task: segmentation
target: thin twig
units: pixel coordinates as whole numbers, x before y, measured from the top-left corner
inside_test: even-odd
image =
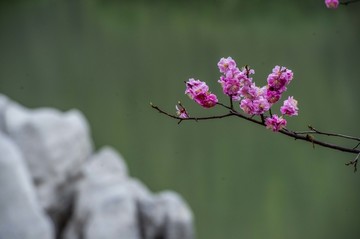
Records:
[[[262,123],[265,124],[265,118],[263,114],[260,115]]]
[[[355,149],[359,147],[360,146],[360,142],[353,148],[354,149]]]
[[[349,0],[342,2],[338,2],[343,5],[347,5],[352,3],[359,2],[360,0]]]
[[[360,150],[355,149],[351,148],[343,147],[338,145],[332,144],[318,140],[314,139],[313,137],[309,137],[309,135],[308,134],[304,136],[305,135],[300,135],[295,132],[290,131],[280,130],[279,132],[286,135],[294,138],[294,139],[307,141],[312,143],[315,145],[319,145],[327,148],[331,148],[337,150],[350,153],[356,154],[360,153]]]
[[[189,120],[196,121],[204,120],[219,119],[229,117],[234,115],[233,113],[229,113],[221,115],[214,116],[202,117],[196,117],[182,118],[178,116],[170,114],[161,109],[157,106],[156,106],[151,103],[150,102],[150,106],[155,109],[160,113],[167,115],[167,116],[181,121],[185,121]]]
[[[219,105],[225,108],[230,110],[231,111],[236,112],[236,110],[226,105],[219,102],[217,102],[217,105]]]
[[[228,97],[230,98],[230,107],[232,111],[234,109],[233,104],[232,96]]]
[[[318,134],[330,136],[340,137],[343,138],[355,140],[360,142],[360,138],[346,135],[342,134],[328,132],[324,132],[320,131],[309,125],[309,129],[314,131]]]
[[[354,173],[355,172],[357,171],[357,167],[358,159],[360,155],[360,153],[359,153],[354,160],[352,160],[345,164],[346,166],[353,165],[354,169]]]
[[[244,119],[265,127],[265,124],[261,121],[232,110],[231,107],[225,105],[221,103],[216,103],[225,108],[230,110],[230,112],[226,114],[214,116],[202,117],[197,117],[181,118],[177,116],[168,113],[162,110],[158,107],[150,103],[151,107],[155,109],[160,113],[172,118],[179,120],[180,122],[185,121],[195,121],[206,120],[219,119],[234,116]],[[297,132],[288,130],[286,128],[279,131],[280,133],[288,136],[293,138],[297,140],[301,140],[306,141],[312,143],[313,146],[316,145],[340,151],[345,152],[356,154],[360,154],[360,150],[356,148],[358,147],[353,148],[349,148],[329,143],[314,139],[313,137],[308,134],[304,135],[300,134]],[[327,136],[333,136],[332,134]]]
[[[330,136],[338,137],[352,140],[359,141],[360,143],[360,138],[346,135],[342,134],[333,133],[329,132],[326,132],[320,131],[316,129],[311,126],[309,126],[307,127],[311,130],[309,131],[295,131],[293,132],[300,135],[303,134],[316,134]]]

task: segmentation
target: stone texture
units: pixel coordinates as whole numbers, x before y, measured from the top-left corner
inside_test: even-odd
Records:
[[[104,238],[113,239],[117,238],[132,239],[194,239],[193,220],[193,216],[188,206],[178,194],[168,191],[153,195],[139,180],[128,177],[127,167],[122,158],[113,149],[106,147],[88,161],[84,166],[82,172],[82,178],[78,183],[73,217],[66,230],[64,235],[64,239],[96,238]]]
[[[38,189],[38,193],[41,205],[47,209],[54,207],[59,204],[58,187],[62,187],[66,180],[78,171],[83,163],[90,155],[92,151],[92,142],[89,135],[89,131],[87,123],[82,114],[78,110],[73,110],[66,113],[62,113],[56,110],[47,108],[32,110],[27,109],[15,103],[11,103],[6,109],[4,113],[4,122],[6,131],[19,147],[25,157],[26,162],[35,183]]]
[[[0,239],[30,239],[34,238],[49,239],[168,239],[194,239],[193,215],[185,202],[178,194],[168,191],[153,195],[142,182],[129,176],[128,169],[125,162],[120,154],[110,147],[105,147],[93,155],[93,149],[87,122],[79,111],[74,110],[64,113],[54,109],[46,108],[31,110],[22,106],[0,94]]]
[[[53,228],[49,220],[38,203],[35,190],[31,182],[32,182],[31,178],[28,172],[19,149],[7,136],[0,132],[0,191],[0,239],[49,239],[53,238]]]
[[[4,113],[9,103],[9,99],[5,96],[1,94],[0,95],[0,131],[5,131],[5,124]]]
[[[93,239],[99,238],[108,239],[122,238],[131,239],[141,239],[137,217],[137,211],[136,204],[128,190],[126,183],[127,177],[127,169],[120,156],[110,148],[105,148],[87,162],[84,166],[82,173],[83,178],[79,181],[75,200],[73,217],[65,231],[64,238],[67,239],[82,239],[80,238]]]
[[[173,239],[191,239],[195,237],[193,226],[193,217],[192,213],[187,205],[179,195],[170,191],[166,191],[152,197],[147,198],[143,198],[138,201],[142,228],[144,239],[154,239],[158,238]]]

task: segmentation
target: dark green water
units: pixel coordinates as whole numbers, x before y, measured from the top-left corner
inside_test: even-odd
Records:
[[[360,3],[342,7],[334,11],[326,9],[322,1],[217,1],[193,3],[189,1],[171,2],[77,1],[17,1],[0,4],[0,92],[29,107],[49,106],[65,110],[77,108],[84,112],[90,123],[96,146],[111,145],[120,151],[127,161],[132,175],[141,179],[154,191],[172,189],[182,194],[195,213],[198,239],[281,238],[359,238],[360,190],[360,174],[343,165],[355,156],[325,149],[290,139],[239,119],[231,119],[202,122],[184,122],[180,124],[156,112],[148,106],[151,101],[169,111],[175,111],[174,105],[179,99],[187,106],[192,115],[209,115],[222,111],[216,110],[204,110],[190,101],[184,94],[184,80],[193,77],[207,81],[211,89],[222,101],[226,101],[217,82],[219,75],[216,65],[221,57],[232,56],[241,65],[249,64],[256,72],[254,78],[258,85],[265,84],[267,75],[276,64],[284,65],[293,70],[295,77],[287,92],[299,101],[300,116],[288,120],[290,129],[305,130],[309,124],[321,129],[360,136],[360,97],[359,93],[360,83]]]

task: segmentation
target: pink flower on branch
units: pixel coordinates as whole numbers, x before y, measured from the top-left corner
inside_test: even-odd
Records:
[[[272,115],[272,117],[270,117],[266,118],[265,122],[266,128],[273,130],[271,131],[277,132],[286,127],[287,121],[281,117],[279,117],[276,115]]]
[[[197,103],[205,108],[210,108],[216,105],[218,101],[217,96],[209,92],[209,88],[206,84],[206,83],[199,80],[195,80],[192,78],[187,82],[186,83],[186,87],[185,94],[186,94]]]
[[[267,99],[261,96],[262,97],[258,97],[255,101],[254,99],[253,104],[255,108],[255,115],[260,115],[265,113],[266,112],[270,109],[271,105],[267,100]]]
[[[241,96],[245,98],[254,100],[255,99],[259,96],[260,90],[255,84],[255,83],[250,84],[252,85],[246,85],[241,88]]]
[[[339,0],[325,0],[325,4],[327,8],[334,9],[336,9],[337,8],[339,4]]]
[[[241,100],[240,107],[244,112],[250,115],[255,115],[255,111],[256,112],[254,104],[252,100],[247,98],[243,98],[245,99]]]
[[[283,115],[296,116],[298,115],[298,109],[297,104],[298,102],[291,96],[292,97],[288,97],[288,99],[284,101],[284,103],[280,110]]]
[[[269,103],[273,104],[277,102],[281,97],[281,93],[276,91],[271,91],[270,89],[266,89],[265,94],[265,96]]]
[[[241,83],[239,78],[235,76],[236,77],[233,77],[221,76],[219,81],[217,81],[221,84],[223,91],[223,93],[229,96],[235,101],[239,101],[240,99],[240,97]]]
[[[272,72],[268,77],[267,80],[269,88],[269,90],[274,91],[281,93],[283,93],[285,90],[286,92],[286,86],[290,83],[293,78],[293,72],[285,67],[281,66],[275,66],[275,67]]]
[[[186,83],[186,87],[185,94],[186,94],[192,99],[197,98],[195,97],[201,94],[204,94],[209,91],[209,88],[206,83],[199,80],[196,80],[192,78],[190,78]]]
[[[236,66],[236,62],[230,57],[226,58],[221,58],[217,65],[218,65],[218,67],[220,71],[220,72],[225,74],[230,70],[237,68]]]
[[[176,113],[179,118],[186,119],[184,118],[189,118],[189,115],[185,108],[184,108],[180,102],[177,103],[179,104],[175,106],[176,110]]]
[[[264,96],[264,89],[262,88],[256,87],[254,84],[253,87],[247,88],[243,87],[243,92],[245,97],[241,100],[240,107],[245,113],[252,115],[259,115],[263,114],[269,110],[271,106],[271,104]]]
[[[292,96],[285,100],[280,108],[281,116],[271,113],[270,109],[280,98],[293,78],[293,72],[285,67],[281,66],[275,66],[267,78],[267,85],[262,87],[258,87],[250,76],[256,72],[247,66],[240,69],[236,66],[236,62],[230,57],[226,58],[221,58],[218,64],[219,69],[222,75],[218,81],[221,85],[224,94],[231,98],[229,106],[218,101],[217,96],[209,91],[209,87],[205,82],[191,78],[186,82],[186,88],[185,93],[193,100],[204,108],[210,108],[219,105],[229,111],[223,114],[203,117],[190,117],[187,111],[179,102],[176,106],[176,115],[170,114],[162,110],[158,107],[150,103],[151,107],[172,118],[180,120],[179,123],[183,120],[192,120],[196,121],[205,120],[220,119],[235,116],[268,128],[275,132],[279,132],[290,137],[310,142],[314,145],[318,145],[329,148],[351,153],[356,153],[357,157],[345,165],[354,165],[354,172],[358,168],[356,167],[360,154],[360,143],[351,148],[338,145],[331,144],[315,139],[312,135],[323,135],[332,136],[354,140],[359,143],[360,138],[328,132],[323,132],[316,130],[310,126],[308,131],[293,131],[286,129],[287,121],[282,117],[286,115],[291,116],[298,115],[298,103]],[[248,116],[243,114],[234,108],[233,101],[240,101],[239,106]],[[338,6],[339,1],[326,1],[328,7],[334,8]],[[356,2],[360,0],[352,0],[348,3]],[[348,4],[344,2],[340,4]]]
[[[194,99],[198,104],[205,108],[210,108],[216,105],[218,101],[218,100],[216,95],[209,92],[204,93],[206,94],[201,94],[197,95]]]

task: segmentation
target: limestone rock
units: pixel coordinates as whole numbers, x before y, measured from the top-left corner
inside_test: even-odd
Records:
[[[153,194],[142,182],[129,176],[127,166],[121,155],[109,147],[105,147],[92,156],[93,148],[88,125],[82,114],[77,109],[64,113],[54,109],[46,108],[30,110],[12,101],[0,94],[0,231],[0,239],[54,239],[160,239],[194,239],[193,215],[185,202],[178,194],[168,191],[157,194]],[[49,221],[49,216],[52,220],[53,224]]]
[[[53,228],[48,217],[45,214],[37,201],[35,189],[33,187],[31,178],[27,170],[19,149],[7,136],[0,132],[0,191],[0,238],[3,239],[49,239],[54,238]]]
[[[78,171],[83,163],[88,158],[92,151],[92,142],[89,135],[89,131],[87,123],[82,114],[78,110],[73,110],[66,113],[62,113],[53,109],[46,108],[31,110],[25,108],[15,103],[11,103],[5,110],[4,115],[4,122],[6,131],[9,135],[19,147],[22,152],[33,179],[38,189],[40,202],[44,208],[49,209],[59,204],[57,188],[66,182],[66,180]]]
[[[178,194],[170,191],[165,191],[146,200],[139,200],[139,207],[141,222],[143,233],[145,239],[154,239],[158,238],[173,239],[193,239],[195,235],[193,227],[193,215],[186,203]]]
[[[65,230],[64,239],[79,239],[83,238],[90,239],[95,239],[99,238],[108,239],[124,238],[129,239],[141,239],[137,217],[137,212],[136,203],[132,196],[129,192],[126,183],[127,177],[127,169],[121,158],[116,152],[109,148],[105,148],[89,160],[84,166],[82,173],[83,178],[78,184],[72,219]]]
[[[5,124],[4,113],[6,108],[9,103],[9,99],[5,96],[1,94],[0,95],[0,131],[5,131]]]

